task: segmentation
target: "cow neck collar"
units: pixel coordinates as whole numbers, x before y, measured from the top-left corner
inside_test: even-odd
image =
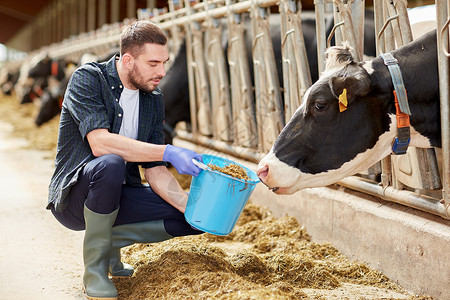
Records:
[[[52,75],[56,77],[58,75],[59,71],[59,65],[57,60],[53,60],[51,64],[51,75]]]
[[[400,155],[405,154],[410,142],[410,121],[409,117],[411,113],[408,102],[406,91],[403,80],[402,75],[397,59],[396,60],[390,52],[379,55],[383,60],[385,65],[388,67],[394,87],[394,96],[396,112],[397,126],[397,135],[394,139],[392,147],[393,154]]]

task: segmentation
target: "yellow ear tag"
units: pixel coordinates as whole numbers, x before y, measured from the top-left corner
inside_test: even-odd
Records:
[[[347,98],[347,90],[344,88],[342,93],[339,96],[339,108],[340,112],[346,111],[348,103]]]

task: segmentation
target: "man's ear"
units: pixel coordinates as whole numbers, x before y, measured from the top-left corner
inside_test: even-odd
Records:
[[[134,59],[132,55],[128,53],[124,53],[122,57],[122,63],[126,68],[130,68],[130,70],[134,63]]]

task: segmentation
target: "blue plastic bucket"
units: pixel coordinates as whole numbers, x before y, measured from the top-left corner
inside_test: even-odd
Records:
[[[230,164],[236,164],[242,167],[247,173],[249,180],[238,179],[218,171],[209,170],[202,170],[198,176],[192,178],[189,195],[185,212],[185,218],[188,223],[194,227],[206,232],[217,235],[227,235],[232,231],[250,196],[259,180],[255,172],[240,164],[230,160],[216,156],[203,154],[203,161],[205,165],[209,164],[213,164],[219,167],[224,167]]]

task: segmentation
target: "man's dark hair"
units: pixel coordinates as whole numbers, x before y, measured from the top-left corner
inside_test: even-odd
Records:
[[[144,44],[148,43],[162,45],[166,45],[167,41],[167,37],[161,28],[160,28],[155,24],[149,21],[142,20],[140,21],[136,21],[129,25],[124,28],[121,34],[120,39],[120,52],[121,56],[126,52],[130,53],[133,57],[137,57],[142,53]]]

